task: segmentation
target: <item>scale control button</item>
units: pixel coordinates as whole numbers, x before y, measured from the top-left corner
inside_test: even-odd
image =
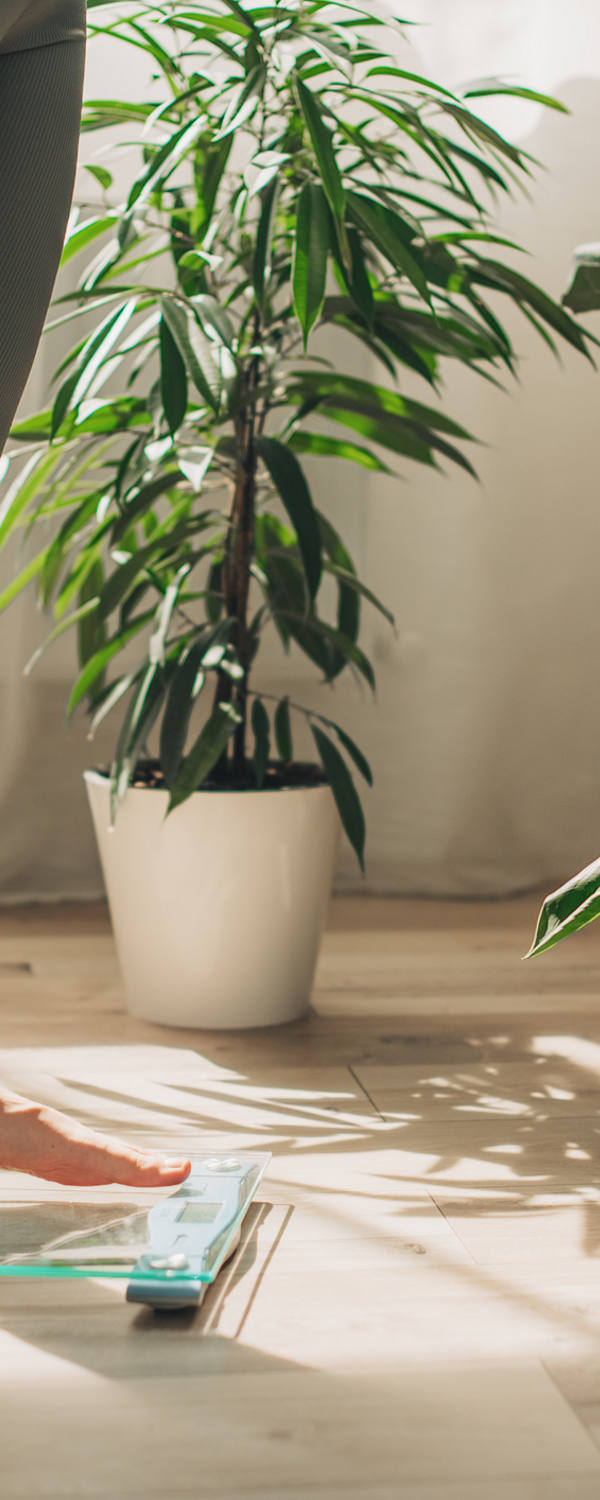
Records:
[[[174,1253],[167,1256],[157,1256],[148,1259],[148,1264],[151,1269],[160,1270],[171,1270],[176,1271],[185,1269],[190,1265],[187,1256],[182,1253]]]
[[[207,1171],[213,1172],[222,1170],[222,1159],[217,1157],[212,1157],[205,1160],[204,1166]]]

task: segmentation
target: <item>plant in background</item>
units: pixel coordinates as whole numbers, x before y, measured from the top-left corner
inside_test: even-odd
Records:
[[[586,867],[557,890],[549,894],[543,903],[531,949],[525,957],[529,958],[547,950],[569,935],[600,916],[600,858]],[[578,313],[600,309],[600,244],[581,245],[575,252],[572,281],[563,299],[564,305]]]
[[[397,64],[404,26],[340,0],[280,0],[270,5],[224,0],[126,0],[104,25],[99,0],[89,0],[91,37],[110,33],[153,67],[152,98],[145,103],[92,99],[84,110],[83,132],[115,128],[115,150],[130,150],[132,130],[141,149],[125,201],[111,205],[112,176],[103,164],[87,167],[106,193],[106,206],[74,211],[62,261],[85,253],[86,266],[59,322],[84,318],[86,331],[59,365],[52,408],[15,426],[0,524],[0,543],[18,526],[44,542],[0,597],[3,608],[30,582],[54,623],[46,645],[71,626],[77,631],[80,670],[68,702],[69,714],[85,701],[93,730],[119,704],[123,710],[112,769],[113,811],[125,793],[154,727],[160,725],[159,778],[169,787],[171,809],[201,786],[262,787],[272,778],[271,741],[277,750],[280,784],[293,775],[292,706],[286,695],[274,705],[254,684],[253,672],[264,631],[274,626],[285,648],[300,647],[328,684],[350,669],[374,688],[373,668],[359,644],[361,602],[384,608],[357,575],[347,547],[311,494],[302,460],[317,455],[384,473],[398,460],[474,471],[463,447],[470,435],[437,401],[442,360],[453,360],[483,375],[515,367],[514,349],[501,319],[502,303],[516,306],[553,348],[556,337],[585,354],[587,334],[546,293],[501,257],[510,244],[494,231],[496,197],[530,174],[530,158],[474,113],[470,101],[506,92],[560,108],[554,100],[489,79],[459,95]],[[349,838],[363,864],[364,820],[353,771],[371,780],[365,757],[340,726],[312,710],[305,713]],[[382,370],[376,384],[314,355],[313,333],[337,327]],[[432,390],[427,404],[401,394],[406,372]]]

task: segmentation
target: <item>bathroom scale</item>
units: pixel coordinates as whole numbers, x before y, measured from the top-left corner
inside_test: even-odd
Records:
[[[121,1279],[126,1282],[126,1300],[168,1310],[200,1305],[206,1290],[239,1244],[242,1223],[271,1158],[271,1153],[215,1153],[192,1159],[192,1173],[175,1192],[148,1207],[129,1204],[103,1204],[89,1202],[13,1204],[0,1210],[0,1275],[44,1277]]]

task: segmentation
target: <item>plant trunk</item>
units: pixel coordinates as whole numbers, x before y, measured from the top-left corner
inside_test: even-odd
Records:
[[[240,773],[244,770],[247,718],[248,674],[251,661],[251,642],[248,630],[248,602],[254,539],[255,490],[256,466],[254,392],[256,377],[253,378],[246,406],[236,426],[236,435],[239,453],[239,462],[234,482],[229,522],[229,538],[222,571],[223,589],[226,614],[236,622],[232,638],[244,676],[237,684],[224,672],[219,673],[215,703],[233,702],[242,717],[233,737],[233,770]]]

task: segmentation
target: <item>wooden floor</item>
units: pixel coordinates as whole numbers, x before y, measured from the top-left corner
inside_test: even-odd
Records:
[[[600,925],[541,959],[523,965],[539,901],[530,898],[500,903],[338,901],[332,908],[310,1017],[279,1032],[232,1034],[177,1032],[138,1023],[126,1015],[112,941],[103,908],[0,911],[0,1078],[133,1141],[199,1153],[207,1145],[270,1149],[275,1158],[246,1226],[246,1241],[199,1311],[169,1317],[126,1305],[121,1283],[0,1279],[0,1493],[3,1500],[172,1500],[192,1496],[211,1500],[583,1500],[600,1497]],[[99,1202],[103,1194],[69,1192],[0,1173],[0,1233],[16,1210],[64,1212],[69,1200]],[[128,1190],[110,1189],[106,1202],[131,1199]]]

